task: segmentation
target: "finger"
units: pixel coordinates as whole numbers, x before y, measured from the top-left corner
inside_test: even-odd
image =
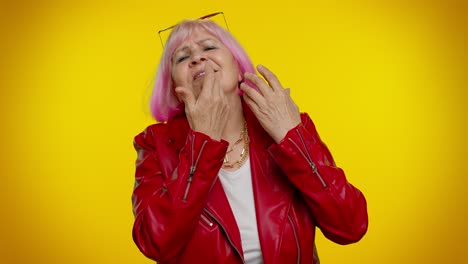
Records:
[[[282,85],[281,84],[275,74],[269,70],[269,69],[262,65],[258,65],[257,68],[257,69],[261,75],[265,78],[269,85],[273,90],[279,89],[283,89]]]
[[[179,86],[181,87],[176,87],[175,90],[176,96],[180,99],[178,100],[182,100],[185,105],[185,107],[189,109],[190,111],[194,105],[196,101],[193,92],[189,89]]]
[[[213,88],[213,93],[221,97],[225,96],[224,93],[224,92],[220,84],[221,80],[221,73],[218,71],[214,70],[213,74],[214,76],[213,85],[212,90]]]
[[[246,72],[244,75],[244,78],[249,81],[256,86],[261,94],[265,96],[272,92],[271,89],[265,82],[261,77],[255,74],[250,73]]]
[[[257,103],[246,93],[244,93],[243,96],[243,98],[245,102],[250,108],[257,117],[258,110],[259,112],[259,107]],[[252,89],[251,87],[250,89]]]
[[[204,72],[205,70],[205,75],[203,80],[202,89],[199,96],[203,96],[205,98],[211,98],[213,93],[214,77],[215,79],[214,73],[214,69],[212,63],[209,61],[205,63]]]
[[[260,107],[265,104],[265,100],[261,94],[257,91],[251,87],[244,83],[241,83],[240,88],[244,93],[244,98],[248,97],[249,99],[259,107]]]

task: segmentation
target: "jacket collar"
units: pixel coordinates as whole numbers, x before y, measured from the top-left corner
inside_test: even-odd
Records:
[[[242,99],[242,105],[245,119],[247,123],[248,131],[251,144],[253,144],[262,149],[265,149],[269,146],[274,143],[273,139],[268,135],[261,125],[248,105]],[[190,129],[187,119],[185,114],[180,114],[173,117],[167,122],[168,128],[163,136],[166,143],[173,144],[179,151],[185,144],[186,138]]]
[[[174,148],[179,151],[185,146],[186,140],[190,127],[187,119],[185,115],[180,114],[168,120],[167,125],[168,127],[163,135],[163,141],[167,144],[174,144]]]

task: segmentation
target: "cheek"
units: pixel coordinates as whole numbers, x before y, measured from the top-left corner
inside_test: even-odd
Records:
[[[242,81],[243,77],[241,74],[239,65],[237,61],[236,61],[234,57],[231,57],[231,65],[232,69],[236,74],[237,76],[236,77],[238,82]]]
[[[234,60],[233,63],[233,70],[236,74],[237,75],[236,78],[237,82],[241,82],[243,79],[243,77],[240,71],[240,67],[238,65],[237,61]]]
[[[183,76],[184,76],[183,72],[179,69],[173,69],[171,76],[173,83],[174,88],[176,87],[184,84],[184,80]]]

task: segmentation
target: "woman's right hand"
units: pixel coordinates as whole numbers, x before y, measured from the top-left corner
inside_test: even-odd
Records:
[[[224,93],[222,87],[220,87],[220,73],[215,71],[212,62],[208,61],[205,64],[205,73],[201,91],[197,98],[191,89],[180,86],[175,88],[176,95],[185,103],[185,112],[190,126],[192,130],[203,133],[216,140],[221,141],[222,133],[227,123],[229,112],[229,107],[227,98]]]

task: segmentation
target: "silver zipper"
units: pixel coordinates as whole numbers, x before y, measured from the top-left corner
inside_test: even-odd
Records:
[[[288,214],[288,219],[292,227],[293,232],[295,239],[298,253],[296,254],[298,255],[297,259],[297,263],[299,264],[300,262],[301,256],[300,256],[301,254],[299,242],[296,231],[295,227],[292,220],[290,216]]]
[[[244,264],[245,264],[245,262],[243,256],[240,252],[238,248],[234,245],[227,232],[223,225],[218,221],[214,215],[209,212],[206,208],[203,208],[204,213],[205,212],[212,217],[223,230],[226,235],[227,238],[232,247],[233,247],[238,254]]]
[[[318,255],[316,246],[314,243],[313,256],[315,263],[313,264],[320,264],[320,260]]]
[[[204,141],[201,148],[195,163],[193,162],[194,160],[194,147],[195,135],[192,137],[194,137],[192,141],[192,164],[190,168],[189,176],[187,180],[187,184],[182,201],[186,201],[191,184],[191,183],[193,180],[194,173],[197,165],[202,153],[205,146],[207,142],[207,140]]]
[[[211,228],[213,225],[213,224],[207,217],[202,214],[201,213],[201,217],[204,222],[205,220],[205,224],[206,222]]]
[[[308,162],[311,167],[313,171],[317,176],[321,183],[324,188],[327,188],[327,185],[320,174],[316,165],[312,160],[301,134],[299,130],[297,128],[296,131],[298,134],[300,138],[305,151],[306,151],[306,154],[305,154],[297,144],[297,143],[290,138],[288,138],[290,142],[292,142],[296,147],[302,155],[307,162]]]

